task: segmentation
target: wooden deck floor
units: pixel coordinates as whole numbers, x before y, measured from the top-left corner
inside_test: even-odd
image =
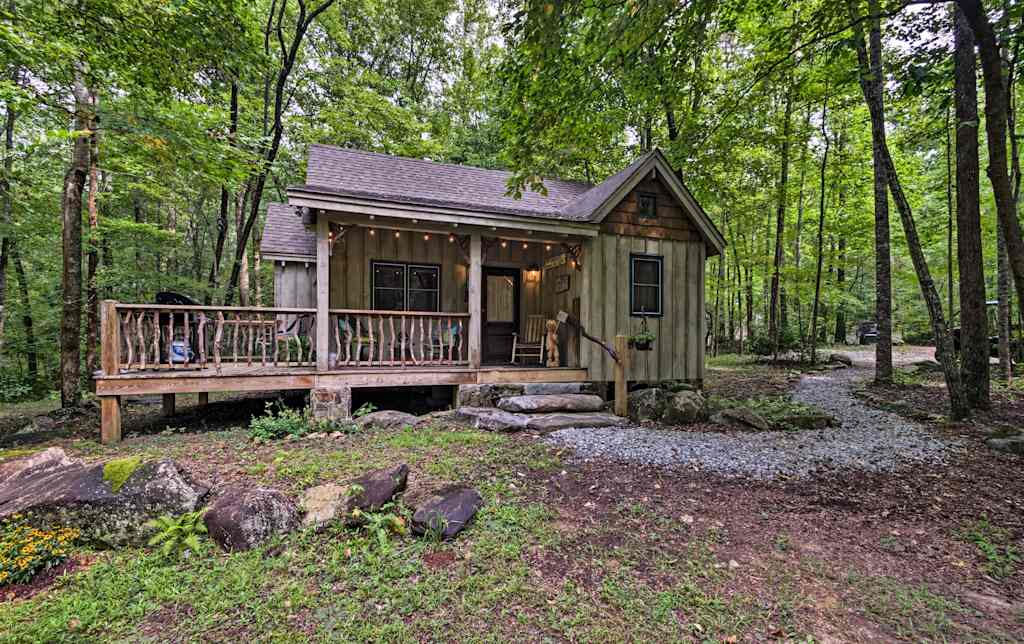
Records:
[[[364,367],[332,370],[318,373],[314,367],[264,367],[240,365],[222,365],[221,370],[188,368],[139,371],[111,376],[98,376],[95,382],[97,395],[104,396],[232,391],[269,391],[291,389],[308,389],[337,386],[368,387],[413,386],[533,382],[577,382],[588,380],[588,370],[581,368],[559,368],[504,366],[483,366],[479,368],[442,366]]]

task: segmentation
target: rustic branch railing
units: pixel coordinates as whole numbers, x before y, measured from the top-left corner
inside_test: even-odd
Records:
[[[417,366],[421,365],[458,366],[468,364],[468,313],[330,309],[330,364],[332,368],[376,366]]]
[[[103,371],[107,375],[159,370],[215,369],[219,374],[225,368],[305,367],[316,367],[316,310],[310,308],[245,307],[128,304],[106,301],[103,308]],[[415,366],[463,366],[468,364],[468,313],[357,310],[353,309],[330,309],[328,368]]]
[[[117,303],[112,306],[117,318],[116,325],[120,373],[159,369],[216,368],[219,372],[225,364],[266,367],[309,366],[315,365],[315,309],[299,308],[193,306],[171,305],[124,304]],[[104,336],[104,342],[112,341]]]

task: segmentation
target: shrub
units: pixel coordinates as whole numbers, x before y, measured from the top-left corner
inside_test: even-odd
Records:
[[[179,558],[187,552],[199,554],[204,549],[200,537],[207,534],[207,529],[203,520],[205,509],[174,517],[165,515],[147,522],[146,527],[156,531],[147,544],[152,547],[159,546],[161,556]]]
[[[301,436],[311,431],[311,424],[306,414],[285,406],[280,400],[274,403],[267,403],[264,415],[252,419],[250,423],[250,438],[264,440],[271,440],[280,439],[290,435],[295,436]]]
[[[37,574],[61,563],[68,558],[68,549],[79,536],[79,530],[68,528],[58,528],[50,530],[41,530],[15,520],[0,527],[0,586],[19,583],[27,583]]]
[[[9,403],[24,401],[32,398],[34,393],[33,389],[19,374],[8,371],[0,371],[0,402]]]
[[[747,346],[749,352],[756,355],[769,356],[773,354],[773,345],[771,337],[766,333],[759,333],[751,337]],[[781,353],[786,352],[791,350],[800,351],[800,340],[797,333],[787,328],[780,330],[778,351]]]

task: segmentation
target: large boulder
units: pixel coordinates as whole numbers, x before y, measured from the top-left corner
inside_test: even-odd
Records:
[[[332,483],[313,487],[305,491],[299,501],[299,506],[304,513],[302,526],[321,528],[337,520],[343,520],[350,525],[360,524],[362,520],[354,513],[357,509],[361,512],[375,512],[406,489],[409,469],[405,463],[396,467],[374,470],[341,485]]]
[[[482,505],[482,498],[476,490],[462,485],[453,485],[437,491],[417,507],[412,519],[412,529],[415,534],[425,534],[436,535],[443,539],[450,539],[463,530]]]
[[[668,403],[668,393],[662,388],[645,388],[628,393],[628,412],[629,418],[635,421],[658,421],[662,419]]]
[[[419,418],[411,414],[399,411],[389,410],[383,410],[367,414],[355,420],[355,425],[361,429],[400,429],[407,426],[414,426]]]
[[[492,407],[460,407],[454,417],[457,422],[466,424],[474,428],[488,431],[507,432],[521,431],[527,428],[530,419],[528,415],[511,413]]]
[[[738,429],[766,431],[771,429],[771,425],[765,418],[753,411],[745,407],[726,408],[711,417],[711,421],[720,424]]]
[[[299,526],[299,513],[297,507],[286,495],[274,489],[233,487],[224,490],[203,517],[210,536],[224,551],[241,551],[253,548],[275,535],[287,534]]]
[[[591,394],[546,394],[544,395],[533,395],[513,396],[501,398],[498,402],[498,408],[505,411],[516,413],[580,412],[591,412],[603,410],[604,402],[601,397]]]
[[[0,520],[15,514],[22,514],[31,525],[41,528],[64,526],[77,528],[85,539],[98,545],[113,546],[145,542],[143,525],[149,520],[165,514],[176,515],[194,511],[200,507],[209,490],[193,481],[171,460],[144,462],[132,459],[90,465],[69,457],[59,448],[52,449],[0,466]]]
[[[992,449],[1024,456],[1024,434],[1000,438],[990,438],[985,443]]]
[[[669,397],[661,420],[668,424],[677,425],[693,423],[705,419],[707,415],[707,408],[705,399],[699,391],[680,390]]]

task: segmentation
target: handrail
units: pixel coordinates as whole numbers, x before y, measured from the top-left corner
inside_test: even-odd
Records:
[[[329,309],[329,314],[352,315],[383,316],[431,317],[436,318],[440,317],[467,318],[471,315],[467,312],[421,311],[391,310],[374,310],[352,309]]]
[[[282,314],[316,314],[316,308],[276,307],[253,307],[231,306],[187,305],[134,304],[116,303],[117,310],[148,310],[157,309],[169,311],[183,311],[234,312]]]

